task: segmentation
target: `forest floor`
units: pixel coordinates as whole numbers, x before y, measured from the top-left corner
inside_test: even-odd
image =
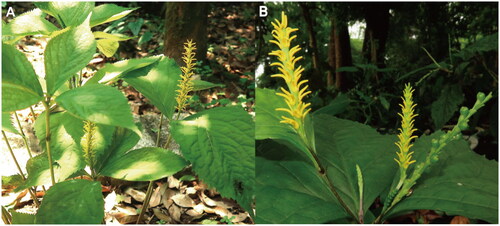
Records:
[[[207,55],[208,63],[202,65],[196,76],[204,80],[220,84],[222,86],[194,93],[187,113],[182,115],[182,118],[201,110],[223,105],[241,105],[252,114],[254,110],[254,44],[255,35],[252,17],[244,16],[249,7],[243,4],[231,5],[222,3],[221,6],[211,11],[209,15],[208,37],[209,51]],[[248,213],[233,200],[223,198],[213,189],[208,188],[189,168],[174,175],[155,182],[156,186],[145,219],[142,223],[153,224],[162,223],[249,224],[254,222]],[[105,223],[110,224],[127,224],[136,222],[143,204],[148,182],[131,182],[102,177],[102,190],[105,200]],[[7,182],[12,177],[3,177],[18,174],[17,169],[5,143],[1,141],[0,162],[2,169],[2,196],[0,204],[19,212],[32,214],[36,213],[36,208],[31,198],[26,191],[14,193],[15,181]],[[159,119],[159,111],[141,94],[126,84],[120,82],[116,85],[128,99],[136,121],[141,121],[144,135],[135,148],[154,145],[155,129]],[[83,71],[85,79],[89,78],[106,63],[110,63],[120,60],[161,54],[162,36],[160,32],[146,43],[138,46],[137,39],[120,43],[119,58],[107,58],[102,55],[96,55],[88,67]],[[49,40],[39,37],[26,37],[16,46],[25,53],[39,76],[44,78],[43,52]],[[17,112],[23,129],[27,135],[33,156],[42,153],[33,128],[34,118],[28,108]],[[30,156],[29,156],[21,136],[8,133],[8,140],[23,171]],[[159,25],[163,23],[162,16],[144,19]],[[43,111],[43,107],[39,105],[34,107],[36,117]],[[44,190],[39,186],[36,194],[39,199],[43,198]],[[136,12],[130,16],[130,21],[138,18],[141,13]],[[167,137],[168,128],[163,127],[162,137]],[[28,11],[32,6],[22,4]],[[144,26],[141,33],[146,32]],[[51,187],[45,184],[45,189]]]

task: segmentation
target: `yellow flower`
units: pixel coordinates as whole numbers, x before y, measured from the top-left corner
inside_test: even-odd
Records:
[[[307,90],[309,85],[305,85],[309,80],[304,80],[300,81],[301,75],[304,69],[299,65],[296,69],[295,65],[302,57],[295,57],[294,55],[302,49],[298,46],[290,48],[292,40],[296,38],[296,35],[290,37],[291,33],[297,31],[298,29],[288,27],[287,17],[282,11],[282,21],[275,20],[272,24],[274,28],[272,34],[275,40],[270,40],[270,42],[276,44],[279,48],[279,50],[272,51],[270,54],[278,57],[278,62],[271,63],[271,66],[277,66],[281,73],[270,76],[273,77],[279,77],[284,79],[288,87],[288,90],[281,88],[281,93],[276,94],[284,98],[288,108],[278,108],[275,110],[287,112],[290,116],[282,116],[283,120],[279,122],[292,125],[295,130],[303,129],[304,119],[310,110],[310,103],[305,103],[301,100],[311,92]]]
[[[81,140],[81,145],[86,163],[92,168],[94,164],[95,156],[95,134],[97,129],[95,124],[89,121],[84,121],[84,135]]]
[[[411,159],[413,152],[409,151],[412,146],[411,141],[417,137],[412,134],[417,130],[413,128],[414,124],[414,118],[418,115],[414,113],[414,107],[417,105],[413,103],[412,97],[413,89],[409,84],[407,84],[403,93],[403,104],[400,105],[402,109],[402,113],[397,113],[401,118],[401,128],[399,129],[400,133],[398,135],[399,140],[395,143],[398,147],[399,151],[397,155],[399,159],[394,159],[405,171],[409,165],[416,161]]]
[[[177,104],[177,110],[180,111],[184,110],[187,105],[186,101],[191,96],[187,94],[193,90],[193,85],[191,79],[192,75],[194,74],[193,70],[196,61],[195,56],[196,44],[192,40],[188,40],[184,45],[184,51],[182,59],[187,66],[181,67],[182,74],[180,75],[182,80],[179,80],[179,89],[177,90],[178,94],[176,98]]]

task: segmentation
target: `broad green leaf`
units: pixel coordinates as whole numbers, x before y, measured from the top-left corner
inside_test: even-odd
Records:
[[[440,129],[451,119],[454,114],[458,109],[460,104],[463,102],[464,98],[460,85],[446,85],[442,90],[440,96],[437,100],[432,103],[431,108],[431,115],[436,129]]]
[[[117,20],[127,15],[138,8],[127,8],[118,6],[114,4],[103,4],[98,6],[93,9],[91,18],[90,23],[91,28],[100,24],[106,23]]]
[[[108,136],[103,133],[103,141],[110,142],[109,146],[102,145],[105,147],[102,152],[103,154],[97,156],[95,168],[98,173],[103,169],[107,164],[108,159],[118,156],[122,156],[137,144],[140,138],[137,134],[130,130],[124,128],[116,127],[111,137]]]
[[[144,21],[144,19],[140,18],[135,21],[131,22],[128,23],[128,27],[134,36],[137,36],[139,34],[140,30],[143,25]]]
[[[498,224],[498,161],[490,160],[471,151],[467,142],[463,140],[459,140],[450,143],[443,149],[437,162],[426,172],[422,176],[414,187],[413,192],[409,197],[405,197],[400,203],[395,206],[388,216],[394,216],[405,211],[420,209],[426,209],[444,211],[448,215],[458,215],[467,217],[473,219],[481,219],[494,224]],[[413,149],[417,163],[423,160],[431,147],[431,140],[440,136],[443,132],[439,132],[429,136],[425,136],[418,139],[415,143]]]
[[[256,88],[256,99],[260,100],[256,107],[256,114],[255,139],[259,140],[266,139],[282,140],[296,147],[312,160],[312,157],[307,150],[305,145],[299,136],[289,124],[280,123],[282,113],[277,111],[276,108],[288,108],[282,97],[276,95],[275,90]]]
[[[63,28],[68,27],[80,26],[87,18],[94,8],[95,2],[86,2],[72,1],[74,2],[66,1],[55,1],[53,2],[49,2],[49,11],[55,14],[54,16],[56,17],[63,27]]]
[[[343,113],[347,108],[351,102],[351,101],[347,96],[340,93],[336,98],[331,101],[328,105],[317,110],[313,112],[314,115],[323,114],[328,114],[332,116],[334,116]]]
[[[254,124],[250,115],[240,107],[220,107],[201,112],[188,117],[184,120],[171,122],[171,127],[172,136],[179,145],[184,156],[188,160],[193,164],[193,169],[203,181],[211,187],[215,187],[222,196],[235,199],[246,210],[251,211],[250,207],[254,188],[255,173]]]
[[[16,134],[20,134],[18,130],[14,127],[12,120],[12,118],[11,113],[2,113],[2,130],[4,130],[4,131]]]
[[[9,211],[12,217],[12,224],[34,224],[35,222],[35,214],[31,214],[16,212],[16,211],[12,209]]]
[[[111,155],[101,172],[102,175],[124,180],[133,181],[150,181],[160,179],[174,174],[181,170],[188,165],[188,162],[178,155],[169,150],[152,147],[147,147],[126,152],[121,155]]]
[[[391,185],[397,166],[393,159],[396,154],[395,136],[383,135],[378,134],[373,128],[353,121],[339,119],[325,114],[320,114],[313,117],[315,127],[316,147],[318,157],[328,176],[335,188],[346,204],[355,215],[359,212],[360,197],[359,192],[356,165],[358,165],[363,175],[363,183],[365,188],[363,194],[363,211],[367,212],[369,207],[385,188]],[[269,151],[263,156],[272,155],[275,160],[283,159],[275,163],[280,165],[289,164],[299,157],[293,149],[266,145],[269,148],[279,148],[274,151]],[[286,209],[296,205],[291,199],[288,203],[279,204],[280,208],[276,206],[270,207],[257,201],[257,213],[263,212],[258,208],[275,209],[270,215],[292,210]],[[274,175],[275,170],[262,170],[257,175],[258,180],[272,181],[286,176],[281,175]],[[292,178],[302,174],[304,169],[297,166],[289,166],[287,171]],[[318,173],[311,164],[307,164],[308,172],[300,177],[319,177]],[[322,218],[312,223],[323,223],[337,220],[333,214],[331,219],[327,217]],[[275,156],[281,151],[296,156],[292,158],[288,157],[282,158]],[[294,186],[311,187],[312,182],[308,182],[302,179],[306,182],[296,182]],[[285,182],[276,182],[276,186],[285,190],[289,187]],[[330,193],[326,192],[318,192],[318,198],[326,199]],[[266,193],[266,189],[257,191],[257,198],[261,193]],[[272,223],[291,223],[287,221],[281,222],[277,219]],[[369,216],[365,215],[365,220],[369,220]],[[329,191],[328,187],[320,188]],[[260,182],[267,184],[272,182]]]
[[[56,98],[56,103],[73,115],[84,120],[88,120],[92,122],[107,125],[117,126],[129,129],[135,132],[139,135],[142,134],[134,123],[130,108],[127,100],[122,93],[114,88],[99,84],[93,84],[80,87],[65,92]]]
[[[28,107],[38,102],[43,99],[43,92],[35,72],[31,64],[27,59],[25,55],[16,49],[14,46],[2,44],[2,112],[10,112]]]
[[[99,39],[110,39],[118,41],[124,41],[134,38],[118,33],[109,33],[98,31],[94,32],[93,31],[94,38]],[[142,57],[141,59],[143,59]]]
[[[54,17],[55,17],[56,14],[52,11],[52,9],[50,5],[50,2],[33,2],[34,5],[45,13],[46,13]]]
[[[47,83],[47,89],[49,94],[54,94],[57,89],[67,80],[87,65],[92,58],[96,48],[96,42],[88,24],[88,20],[85,23],[77,27],[69,29],[51,39],[48,43],[45,52],[45,70],[46,74],[45,78]]]
[[[45,14],[39,9],[34,9],[34,10],[24,13],[14,18],[11,22],[4,26],[2,26],[2,36],[6,35],[13,36],[19,36],[23,37],[29,35],[38,35],[36,34],[48,35],[52,32],[59,29],[51,23],[45,19]]]
[[[172,119],[173,113],[177,104],[175,100],[181,73],[180,69],[175,60],[167,57],[162,57],[160,61],[156,64],[148,71],[146,67],[141,70],[130,71],[122,78],[149,99],[153,105],[155,105],[168,119]]]
[[[138,45],[142,45],[142,44],[146,43],[152,39],[153,35],[150,31],[146,31],[139,39],[138,41]]]
[[[298,161],[272,161],[258,157],[256,159],[256,224],[306,224],[325,223],[348,217],[346,212],[342,208],[326,185],[317,173],[314,167],[304,162]]]
[[[119,45],[118,41],[111,39],[100,39],[96,41],[97,44],[97,48],[107,57],[111,57],[115,54],[119,47]]]
[[[36,224],[100,224],[104,217],[104,201],[101,189],[101,185],[99,181],[90,181],[78,179],[58,183],[51,187],[47,192],[37,213],[35,221]]]
[[[78,171],[85,167],[85,163],[82,157],[81,151],[77,141],[79,141],[83,135],[83,121],[66,112],[59,112],[50,115],[50,127],[51,135],[50,146],[53,163],[56,182],[63,181]],[[47,152],[45,152],[28,160],[26,167],[27,168],[28,176],[24,185],[17,188],[19,189],[51,183],[51,179]],[[46,133],[45,112],[38,117],[35,123],[35,131],[40,142],[41,149],[46,150],[46,142],[45,144]]]
[[[371,205],[384,189],[391,185],[397,166],[394,160],[397,151],[396,140],[396,136],[385,135],[381,135],[374,129],[368,126],[352,121],[340,119],[327,115],[322,115],[314,116],[315,126],[316,142],[317,152],[321,162],[326,169],[328,176],[345,202],[351,209],[353,213],[358,213],[360,200],[357,179],[356,163],[359,166],[364,178],[363,183],[365,187],[363,199],[363,211],[366,212]]]
[[[111,64],[107,64],[102,68],[90,79],[85,84],[107,83],[116,81],[123,76],[128,72],[146,67],[160,60],[161,56],[154,56],[145,58],[124,60]],[[144,75],[148,73],[144,72]]]
[[[193,86],[193,91],[205,90],[206,89],[217,87],[224,87],[224,85],[222,84],[217,84],[201,80],[192,80]]]
[[[22,184],[23,183],[23,179],[20,174],[16,174],[14,175],[6,176],[2,176],[1,178],[2,186],[18,186]]]

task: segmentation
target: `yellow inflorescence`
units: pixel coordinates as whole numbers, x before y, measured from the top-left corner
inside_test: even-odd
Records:
[[[184,51],[182,59],[186,65],[183,67],[181,67],[182,74],[181,75],[181,79],[179,85],[179,89],[177,90],[178,94],[176,98],[177,104],[177,110],[181,111],[184,110],[187,105],[187,101],[190,96],[188,93],[193,90],[193,85],[191,79],[194,73],[193,70],[196,61],[195,56],[196,44],[192,40],[188,40],[184,45]]]
[[[85,121],[84,124],[84,136],[82,137],[81,144],[84,155],[84,158],[86,162],[89,166],[93,167],[95,156],[95,134],[97,129],[95,124],[89,121]]]
[[[281,87],[281,93],[276,94],[284,98],[289,108],[278,108],[275,110],[287,112],[291,117],[283,116],[281,123],[286,123],[292,125],[297,130],[303,126],[304,119],[310,110],[310,103],[305,103],[301,100],[311,92],[307,91],[308,85],[305,85],[309,80],[300,80],[303,70],[302,66],[295,67],[296,62],[303,58],[301,56],[297,57],[293,55],[302,49],[298,46],[290,48],[292,40],[296,38],[296,35],[290,37],[291,33],[297,31],[298,29],[288,27],[287,16],[282,12],[282,21],[275,20],[272,24],[274,28],[272,34],[275,40],[270,40],[270,42],[276,44],[279,48],[279,50],[272,51],[270,54],[278,57],[278,62],[271,63],[271,66],[278,66],[278,70],[282,73],[273,75],[270,77],[280,77],[284,79],[288,87],[289,91]]]
[[[399,149],[397,155],[399,159],[395,159],[398,164],[404,169],[407,169],[409,165],[415,162],[415,160],[411,160],[413,152],[409,151],[412,146],[411,141],[417,137],[412,134],[417,130],[413,128],[414,126],[414,118],[418,115],[413,112],[416,105],[413,103],[412,96],[413,90],[411,86],[407,84],[403,93],[403,104],[400,105],[402,109],[402,113],[397,113],[401,118],[401,128],[399,129],[400,133],[398,135],[399,141],[395,142]]]

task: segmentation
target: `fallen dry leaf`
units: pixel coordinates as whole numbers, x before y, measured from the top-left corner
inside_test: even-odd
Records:
[[[146,195],[144,192],[137,190],[136,190],[132,188],[128,188],[124,193],[129,195],[136,200],[140,202],[144,202]]]
[[[163,213],[161,209],[159,208],[153,208],[153,212],[154,214],[157,218],[166,222],[169,223],[172,221],[171,216],[170,218],[167,214]]]
[[[183,207],[193,207],[196,205],[194,201],[188,195],[182,194],[177,194],[173,196],[172,195],[172,199],[178,206]]]
[[[460,216],[456,216],[451,220],[450,224],[469,224],[470,222],[468,218],[466,217]]]
[[[168,208],[168,211],[171,218],[177,222],[181,222],[181,218],[180,220],[181,214],[181,208],[174,204],[172,205]]]

